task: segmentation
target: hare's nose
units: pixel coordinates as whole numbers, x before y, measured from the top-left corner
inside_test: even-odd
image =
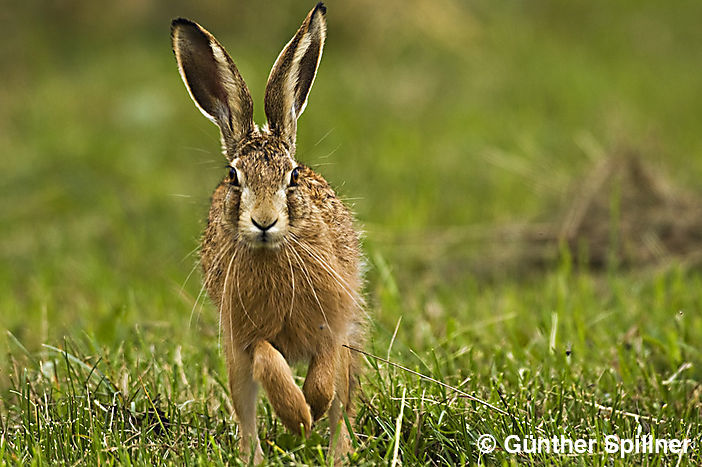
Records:
[[[278,220],[277,218],[271,222],[258,222],[252,217],[251,216],[251,221],[253,225],[263,232],[265,232],[271,228],[276,224]]]

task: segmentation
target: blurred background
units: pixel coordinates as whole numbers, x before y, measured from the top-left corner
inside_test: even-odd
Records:
[[[404,0],[329,2],[326,49],[306,112],[299,121],[298,158],[321,172],[353,208],[366,232],[371,307],[379,327],[393,330],[399,309],[432,313],[433,296],[444,294],[450,307],[461,303],[463,294],[495,279],[480,276],[483,242],[504,226],[554,220],[573,192],[573,182],[584,178],[596,162],[616,152],[632,151],[683,189],[698,193],[702,166],[702,46],[702,3],[692,0],[670,3],[647,0],[506,1]],[[205,0],[95,2],[74,0],[30,1],[5,4],[0,14],[3,33],[0,55],[0,325],[30,350],[68,336],[88,335],[103,343],[120,342],[139,328],[186,342],[217,334],[216,313],[205,299],[196,305],[200,284],[196,250],[213,189],[224,174],[217,129],[194,108],[178,75],[170,47],[169,27],[172,17],[186,16],[199,22],[217,36],[235,60],[254,97],[256,121],[264,124],[262,96],[270,66],[314,3],[285,0],[253,2]],[[532,272],[505,264],[498,274],[509,281],[534,280]]]

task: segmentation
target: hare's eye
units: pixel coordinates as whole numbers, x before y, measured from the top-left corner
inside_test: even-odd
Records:
[[[290,184],[290,186],[295,186],[298,184],[300,173],[299,168],[295,168],[291,173]]]
[[[239,186],[239,183],[236,169],[230,166],[229,171],[229,183],[234,186]]]

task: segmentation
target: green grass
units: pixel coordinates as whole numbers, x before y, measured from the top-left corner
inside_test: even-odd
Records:
[[[603,439],[612,433],[626,439],[649,431],[657,437],[702,439],[702,349],[702,272],[685,266],[591,272],[565,254],[546,269],[530,270],[509,261],[500,264],[471,230],[533,219],[553,219],[568,200],[570,183],[584,175],[595,158],[624,149],[635,150],[693,192],[702,172],[700,48],[699,2],[595,1],[509,3],[399,0],[378,4],[366,1],[329,4],[329,36],[322,64],[298,135],[299,158],[317,167],[350,203],[366,232],[365,249],[369,267],[366,293],[373,322],[367,350],[491,403],[500,412],[383,362],[368,357],[357,400],[355,464],[390,463],[395,455],[406,464],[676,464],[702,464],[699,447],[686,456],[611,457],[600,452],[585,456],[480,454],[475,444],[480,434],[492,434],[500,443],[509,435]],[[192,16],[215,33],[232,54],[252,92],[261,123],[263,86],[272,62],[310,6],[291,1],[259,6],[236,6],[207,0],[195,6],[179,2],[106,6],[12,5],[0,50],[3,84],[0,88],[0,141],[3,175],[0,187],[0,458],[1,464],[234,463],[239,461],[214,308],[206,299],[195,303],[201,286],[194,255],[212,189],[223,174],[216,129],[193,108],[179,79],[169,47],[168,23],[175,16]],[[306,441],[285,432],[264,398],[259,405],[259,433],[271,464],[327,462],[325,421]]]

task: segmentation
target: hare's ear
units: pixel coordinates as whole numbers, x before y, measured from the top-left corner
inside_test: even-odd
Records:
[[[231,58],[213,35],[197,24],[186,19],[174,19],[171,28],[172,44],[180,74],[191,97],[201,112],[209,119],[219,126],[226,147],[233,147],[253,131],[253,103],[248,89]]]
[[[295,139],[297,120],[304,110],[307,102],[308,95],[314,80],[321,57],[326,34],[326,23],[325,19],[326,7],[320,2],[310,11],[297,32],[284,48],[278,57],[271,71],[267,84],[265,94],[265,111],[268,121],[269,130],[273,133],[283,137],[294,143]]]

